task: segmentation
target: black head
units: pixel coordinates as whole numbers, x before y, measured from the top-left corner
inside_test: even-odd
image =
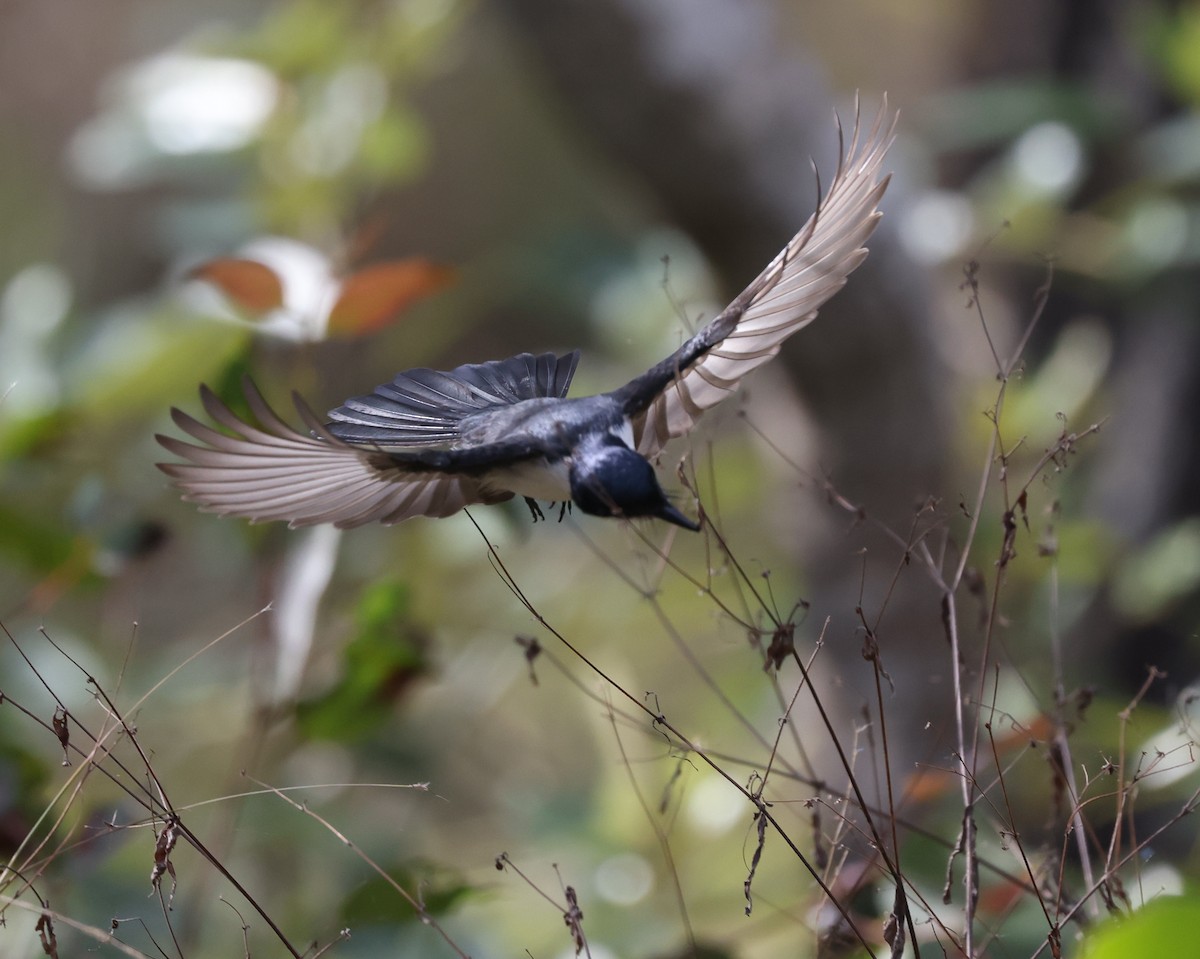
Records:
[[[574,458],[570,472],[571,497],[583,512],[602,517],[620,516],[629,518],[648,517],[658,518],[696,532],[701,528],[672,505],[658,483],[652,466],[645,458],[618,441],[614,440],[599,447],[583,451]]]

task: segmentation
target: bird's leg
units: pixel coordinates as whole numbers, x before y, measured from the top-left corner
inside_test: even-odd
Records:
[[[533,498],[526,496],[524,500],[530,510],[534,524],[540,520],[545,520],[544,514],[537,502]]]
[[[571,511],[572,502],[569,498],[560,504],[560,510],[558,520],[559,523],[563,522],[565,515]]]

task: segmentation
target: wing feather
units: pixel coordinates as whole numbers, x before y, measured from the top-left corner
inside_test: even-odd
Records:
[[[474,476],[464,473],[444,472],[402,463],[385,453],[344,443],[317,423],[314,436],[303,434],[290,427],[274,412],[249,380],[242,385],[256,424],[243,421],[206,387],[201,388],[202,403],[210,416],[230,433],[219,431],[178,410],[172,410],[173,419],[196,443],[159,435],[158,443],[185,462],[157,464],[183,492],[184,499],[198,504],[203,510],[260,521],[281,520],[294,527],[328,522],[343,528],[378,521],[389,525],[417,515],[448,516],[471,504],[496,502],[511,497],[511,493],[486,490]],[[296,407],[311,429],[316,418],[300,401]]]
[[[865,245],[881,216],[878,205],[891,177],[882,173],[882,163],[894,137],[896,115],[888,110],[886,99],[865,138],[857,118],[849,146],[839,151],[838,170],[816,212],[790,242],[730,306],[666,360],[614,393],[632,419],[637,450],[648,457],[656,455],[670,439],[688,433],[703,413],[732,394],[743,377],[776,356],[784,340],[816,318],[818,308],[844,286],[848,276],[867,256]]]

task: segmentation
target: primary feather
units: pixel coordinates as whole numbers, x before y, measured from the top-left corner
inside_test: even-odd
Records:
[[[888,112],[885,102],[869,132],[861,139],[857,122],[848,149],[840,153],[838,169],[816,212],[759,276],[717,317],[669,357],[617,392],[633,420],[636,450],[649,458],[657,454],[670,439],[687,434],[702,414],[732,394],[743,377],[776,355],[784,340],[813,320],[819,308],[845,284],[848,276],[867,256],[866,242],[882,214],[877,207],[891,177],[882,173],[882,163],[894,137],[895,115]]]
[[[455,513],[467,505],[502,501],[513,494],[484,490],[475,477],[396,469],[390,460],[373,451],[344,443],[322,429],[313,434],[298,433],[273,412],[251,382],[246,381],[243,388],[260,427],[241,420],[205,386],[200,393],[208,414],[231,433],[218,432],[179,410],[172,410],[175,423],[201,445],[187,443],[173,437],[157,436],[159,443],[186,462],[157,464],[183,491],[184,499],[198,503],[204,510],[261,521],[282,520],[295,527],[329,522],[340,527],[351,527],[374,521],[391,524],[416,515],[440,517]]]

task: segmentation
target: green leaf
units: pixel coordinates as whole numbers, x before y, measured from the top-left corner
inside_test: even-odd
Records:
[[[44,574],[49,573],[64,566],[80,545],[75,535],[61,527],[34,516],[30,510],[18,507],[9,508],[0,503],[0,552],[19,559],[23,566],[32,571]]]
[[[78,350],[67,367],[64,404],[79,429],[145,415],[145,411],[157,409],[180,396],[180,385],[204,380],[244,353],[250,334],[235,325],[192,316],[168,304],[153,312],[129,307],[105,317],[84,347]]]
[[[476,891],[455,874],[438,865],[418,860],[384,867],[387,873],[400,887],[423,903],[428,914],[436,917],[449,912],[459,900]],[[415,911],[389,881],[377,876],[357,887],[342,904],[341,923],[351,927],[380,923],[390,923],[416,918]]]
[[[394,107],[364,128],[359,147],[358,163],[361,170],[377,182],[390,183],[403,182],[413,177],[427,165],[431,151],[430,137],[419,117],[410,110]]]
[[[1141,550],[1128,557],[1118,570],[1113,591],[1115,605],[1127,617],[1138,622],[1148,622],[1167,613],[1172,606],[1200,587],[1200,520],[1193,518],[1181,522],[1161,533]]]
[[[1080,959],[1127,959],[1134,956],[1172,956],[1185,954],[1188,950],[1183,944],[1190,942],[1200,922],[1200,900],[1193,896],[1181,897],[1164,896],[1151,902],[1128,917],[1117,918],[1106,921],[1086,936]]]
[[[361,739],[390,718],[394,704],[414,680],[428,672],[427,635],[410,621],[408,589],[402,582],[382,582],[364,592],[355,615],[358,631],[345,650],[343,676],[326,694],[298,704],[297,717],[301,730],[310,737],[347,741]]]
[[[1193,4],[1182,4],[1175,14],[1152,17],[1149,28],[1146,32],[1152,55],[1156,58],[1169,85],[1181,96],[1193,103],[1200,102],[1200,10]]]

